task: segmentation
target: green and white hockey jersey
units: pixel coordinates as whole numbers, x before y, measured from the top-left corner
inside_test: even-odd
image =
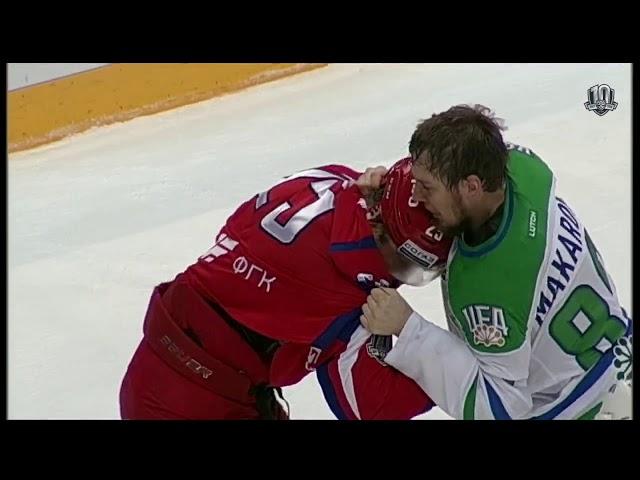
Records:
[[[470,247],[459,236],[454,243],[441,281],[449,331],[444,330],[413,312],[385,361],[416,381],[446,413],[458,419],[507,419],[512,418],[567,419],[593,416],[605,394],[616,382],[613,347],[620,338],[631,334],[632,322],[618,302],[616,290],[588,233],[566,202],[555,196],[555,179],[549,167],[529,149],[511,145],[508,167],[509,172],[502,221],[496,233],[481,245]]]

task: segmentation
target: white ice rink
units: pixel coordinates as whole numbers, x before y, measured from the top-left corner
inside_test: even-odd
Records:
[[[359,169],[378,164],[388,165],[406,154],[409,138],[419,120],[459,103],[483,103],[507,121],[506,139],[531,147],[556,171],[559,195],[568,200],[589,230],[618,289],[620,299],[631,316],[631,65],[589,65],[559,64],[367,65],[341,64],[291,77],[202,103],[93,130],[36,150],[10,155],[8,166],[8,415],[12,419],[119,419],[118,394],[121,378],[141,336],[142,322],[151,290],[158,283],[171,279],[210,247],[214,235],[237,205],[283,176],[304,168],[331,163],[344,163]],[[323,398],[314,374],[285,391],[294,419],[334,419]],[[438,282],[423,288],[402,288],[411,304],[428,319],[445,326]],[[604,83],[614,88],[618,108],[602,117],[584,109],[588,87]],[[448,418],[437,407],[421,419]]]

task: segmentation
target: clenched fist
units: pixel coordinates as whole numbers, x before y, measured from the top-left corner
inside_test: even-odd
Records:
[[[374,334],[381,335],[399,335],[408,319],[413,312],[411,308],[399,293],[395,289],[387,288],[374,288],[371,292],[367,299],[367,303],[362,306],[363,314],[360,318],[361,323],[365,329]]]

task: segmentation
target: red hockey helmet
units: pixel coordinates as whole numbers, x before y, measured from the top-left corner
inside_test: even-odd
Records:
[[[390,238],[395,245],[397,252],[410,262],[402,262],[406,265],[403,272],[391,272],[400,280],[411,285],[424,285],[438,276],[446,263],[452,240],[444,236],[436,227],[431,213],[422,205],[412,198],[415,182],[411,172],[412,162],[410,157],[398,161],[390,169],[384,177],[384,190],[380,205],[380,214],[386,230]]]

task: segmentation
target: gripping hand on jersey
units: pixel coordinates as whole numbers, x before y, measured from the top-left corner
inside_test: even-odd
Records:
[[[361,323],[365,329],[374,334],[381,335],[399,335],[413,311],[409,305],[395,289],[387,288],[374,288],[367,298],[367,303],[362,306],[363,314],[360,318]]]
[[[368,167],[363,174],[357,179],[356,184],[364,197],[381,187],[383,178],[389,169],[383,166],[376,167]]]

